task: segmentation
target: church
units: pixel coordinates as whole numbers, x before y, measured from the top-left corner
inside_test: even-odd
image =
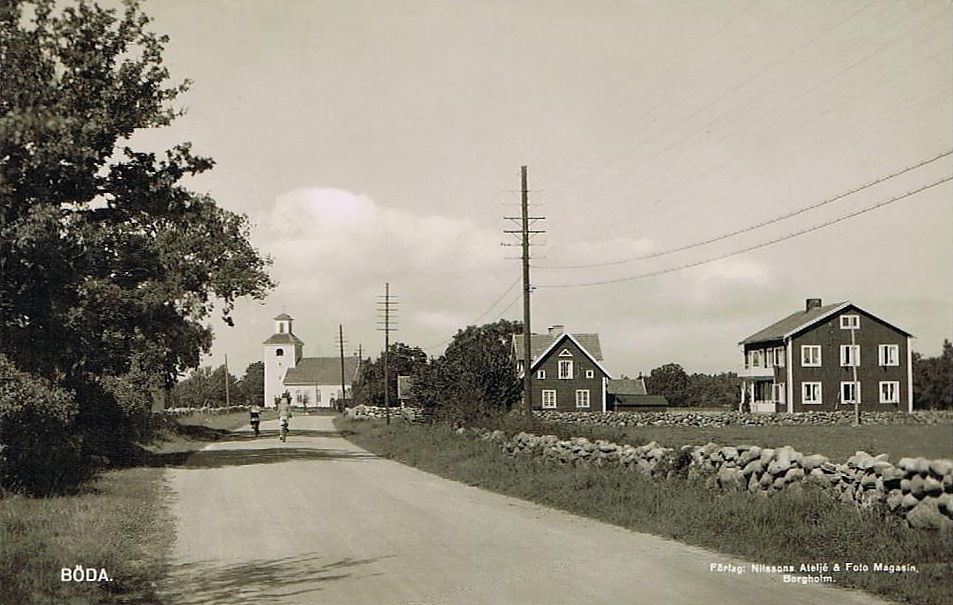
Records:
[[[293,317],[283,313],[275,317],[275,333],[265,340],[263,358],[265,370],[264,389],[264,403],[266,407],[275,407],[277,399],[286,392],[290,394],[293,407],[334,409],[342,395],[342,382],[341,361],[340,357],[303,357],[304,342],[292,332]],[[351,397],[351,388],[360,368],[360,359],[356,356],[344,358],[344,382],[347,398]]]

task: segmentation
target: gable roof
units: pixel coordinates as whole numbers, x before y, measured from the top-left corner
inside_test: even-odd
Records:
[[[784,340],[803,330],[808,328],[847,308],[852,308],[874,317],[874,315],[864,311],[849,301],[845,301],[794,313],[748,337],[739,343],[740,345],[760,342]],[[911,334],[877,317],[881,322],[909,336]]]
[[[311,357],[300,359],[294,368],[289,368],[282,383],[287,386],[298,385],[341,385],[341,359],[337,357]],[[344,379],[345,385],[351,385],[356,377],[360,362],[357,357],[346,357],[344,361]]]
[[[549,340],[549,344],[537,355],[534,355],[530,370],[531,371],[546,358],[562,343],[567,339],[572,341],[580,350],[587,357],[598,367],[603,374],[610,376],[607,370],[599,363],[602,359],[601,350],[597,334],[591,334],[579,335],[593,347],[598,354],[598,356],[574,335],[567,333],[563,333],[555,336],[533,334],[531,340],[531,348],[535,348],[537,344],[537,337],[541,337]],[[517,342],[516,337],[523,335],[514,335],[514,346],[522,347],[522,337]],[[520,348],[516,348],[517,352],[523,350]],[[538,342],[545,343],[545,339]]]
[[[275,333],[262,343],[266,345],[285,344],[303,345],[304,343],[296,336],[289,332],[290,333]]]
[[[573,341],[591,357],[598,362],[603,360],[600,342],[598,334],[589,333],[573,334]],[[531,354],[534,365],[541,355],[545,352],[558,340],[567,333],[557,335],[539,334],[533,333],[531,339]],[[513,341],[514,350],[518,358],[522,358],[523,348],[523,334],[513,334]]]
[[[642,396],[647,394],[646,388],[643,380],[639,379],[609,379],[606,389],[607,394],[615,395]]]

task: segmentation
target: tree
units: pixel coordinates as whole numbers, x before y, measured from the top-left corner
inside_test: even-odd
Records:
[[[940,356],[936,357],[924,358],[921,353],[913,352],[913,375],[914,401],[915,409],[953,409],[953,345],[949,340],[944,339]]]
[[[732,372],[714,374],[694,373],[689,376],[686,396],[684,404],[693,407],[736,407],[739,398],[740,380],[736,374]]]
[[[685,406],[688,400],[689,377],[681,365],[674,363],[668,363],[652,370],[646,380],[646,387],[649,394],[665,396],[670,406],[677,407]]]
[[[512,334],[521,331],[521,323],[505,320],[481,326],[469,326],[457,333],[442,356],[418,372],[415,378],[415,394],[425,407],[431,408],[439,419],[470,423],[508,411],[520,400],[522,386],[518,378],[510,352]]]
[[[264,404],[263,400],[264,392],[264,381],[265,367],[263,361],[257,361],[248,365],[245,371],[244,375],[239,384],[241,403],[245,405],[249,405],[256,404],[260,406]]]
[[[427,354],[421,349],[398,342],[390,345],[388,359],[388,369],[389,379],[387,382],[390,405],[398,405],[396,376],[401,375],[413,375],[419,367],[427,363]],[[363,361],[360,373],[353,387],[352,398],[355,403],[363,403],[371,405],[381,406],[385,405],[384,394],[384,380],[383,355],[374,360]]]
[[[227,324],[235,301],[244,296],[261,299],[273,285],[265,270],[269,262],[250,245],[248,218],[218,207],[210,197],[189,191],[179,181],[211,169],[213,160],[193,154],[187,142],[174,147],[161,156],[128,147],[128,139],[136,130],[166,126],[180,113],[169,105],[189,84],[171,85],[161,58],[167,38],[148,31],[149,20],[135,0],[127,1],[121,15],[85,0],[59,10],[53,0],[8,0],[0,5],[0,335],[0,348],[21,370],[44,377],[76,393],[81,408],[76,421],[84,431],[112,421],[120,407],[103,379],[147,376],[169,388],[181,372],[198,365],[201,355],[210,349],[213,333],[204,321],[218,305]]]

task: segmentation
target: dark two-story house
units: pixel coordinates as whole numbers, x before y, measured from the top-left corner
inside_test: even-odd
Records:
[[[739,373],[742,379],[741,407],[762,412],[793,412],[851,410],[856,402],[862,411],[913,411],[911,334],[849,302],[823,305],[821,299],[807,299],[804,311],[796,312],[739,342],[744,358],[744,369]]]
[[[530,342],[531,347],[532,397],[534,409],[565,411],[606,411],[607,393],[606,387],[610,376],[601,364],[603,358],[598,334],[571,334],[564,331],[562,325],[550,327],[547,334],[532,334]],[[523,376],[524,339],[523,334],[513,335],[513,355],[519,375]]]

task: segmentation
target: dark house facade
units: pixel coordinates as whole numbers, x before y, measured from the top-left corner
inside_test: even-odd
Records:
[[[591,411],[604,412],[607,408],[607,383],[610,377],[601,364],[603,359],[598,334],[571,334],[564,332],[562,325],[550,327],[547,334],[533,334],[530,341],[532,361],[530,370],[533,374],[532,389],[533,409],[563,411]],[[523,334],[515,334],[513,338],[513,354],[519,376],[523,376]]]
[[[807,299],[805,309],[792,314],[739,342],[744,356],[744,368],[739,374],[742,379],[741,408],[764,412],[794,412],[851,410],[856,402],[862,411],[913,411],[911,334],[860,308],[848,301],[824,306],[820,299]]]

